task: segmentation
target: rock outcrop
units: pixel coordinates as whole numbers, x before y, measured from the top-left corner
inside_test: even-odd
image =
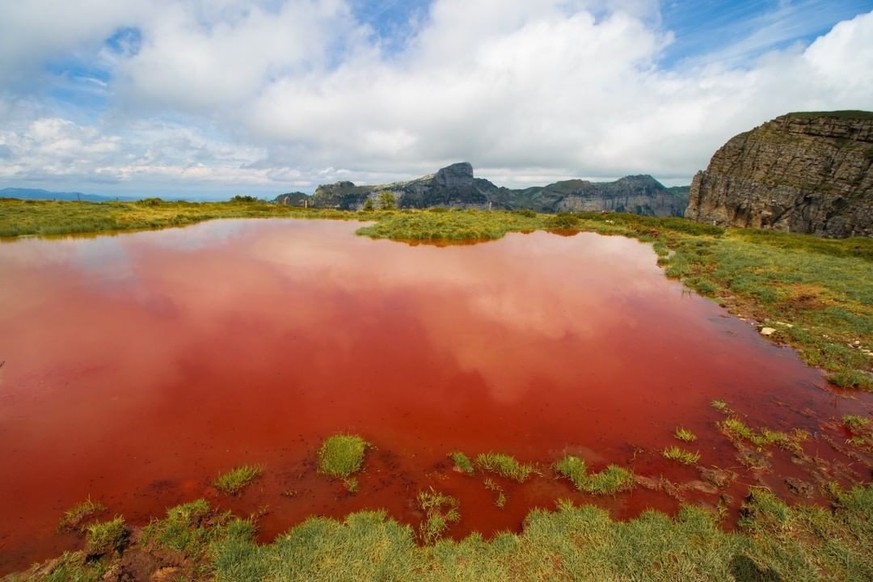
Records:
[[[518,210],[527,209],[543,212],[584,211],[621,211],[654,216],[682,216],[688,201],[687,187],[667,188],[650,176],[629,176],[613,182],[598,183],[581,180],[562,181],[547,186],[514,190],[496,186],[488,180],[475,178],[471,164],[462,162],[440,169],[437,173],[409,181],[380,185],[357,185],[347,181],[319,186],[308,202],[311,207],[338,208],[352,210],[362,209],[368,199],[378,208],[379,195],[389,191],[396,199],[400,208],[423,208],[438,207]],[[288,197],[276,200],[287,204]]]
[[[873,113],[857,111],[786,114],[731,139],[714,154],[707,169],[693,177],[686,217],[697,221],[720,225],[773,229],[832,237],[873,236]]]

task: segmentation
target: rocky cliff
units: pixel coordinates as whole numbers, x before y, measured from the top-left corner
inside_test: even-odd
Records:
[[[331,207],[354,210],[362,208],[369,198],[378,208],[378,196],[385,191],[393,194],[401,208],[418,208],[441,207],[518,210],[529,209],[541,212],[582,211],[623,211],[654,216],[682,216],[687,202],[687,188],[667,188],[650,176],[629,176],[613,182],[598,183],[581,180],[562,181],[546,186],[515,190],[496,186],[488,180],[475,178],[471,164],[463,162],[440,169],[437,173],[409,181],[380,185],[358,186],[351,182],[342,182],[319,186],[309,201],[309,205],[315,207]]]
[[[787,114],[731,139],[714,154],[707,169],[693,177],[686,217],[697,221],[721,225],[772,229],[834,237],[873,236],[873,113],[857,111]]]

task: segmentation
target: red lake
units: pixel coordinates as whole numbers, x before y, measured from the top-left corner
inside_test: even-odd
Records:
[[[834,420],[845,414],[870,415],[871,395],[831,391],[820,371],[804,366],[794,352],[763,339],[754,327],[665,277],[650,246],[625,238],[594,235],[512,234],[498,241],[468,246],[416,246],[355,236],[359,223],[291,220],[222,220],[179,229],[61,240],[28,239],[0,244],[0,459],[0,575],[81,545],[74,536],[56,532],[63,511],[90,497],[138,526],[164,514],[167,507],[202,497],[243,515],[261,512],[259,535],[266,542],[313,515],[340,517],[363,508],[384,509],[391,517],[417,528],[422,518],[415,495],[432,487],[459,499],[461,520],[447,532],[451,537],[519,530],[531,508],[554,508],[558,499],[597,504],[623,520],[650,508],[674,512],[680,503],[727,504],[734,515],[749,485],[766,485],[790,502],[807,502],[786,484],[786,477],[813,483],[826,478],[845,485],[870,480],[870,468],[832,444],[845,440]],[[810,433],[802,446],[815,468],[776,447],[765,451],[770,470],[755,471],[737,461],[737,450],[716,426],[726,415],[710,406],[713,400],[724,400],[749,427]],[[600,497],[578,493],[548,468],[567,453],[584,458],[592,472],[614,463],[632,470],[643,482],[629,493]],[[452,470],[451,451],[506,453],[539,466],[544,474],[519,484],[491,475],[507,494],[506,507],[499,508],[480,471],[470,477]],[[324,437],[355,432],[371,442],[356,494],[317,472],[317,451]],[[242,464],[262,464],[265,473],[237,498],[221,494],[210,485],[215,476]],[[700,466],[734,471],[736,478],[717,493],[700,486]],[[665,459],[660,451],[673,444],[701,453],[696,468]],[[679,425],[695,432],[699,440],[686,446],[672,436]],[[669,495],[654,482],[693,485]]]

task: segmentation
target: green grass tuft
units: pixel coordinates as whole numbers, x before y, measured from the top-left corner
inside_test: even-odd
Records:
[[[570,480],[579,491],[584,491],[588,482],[587,467],[585,461],[577,457],[568,455],[557,462],[553,467],[556,472]]]
[[[612,495],[632,489],[635,485],[636,481],[632,472],[616,465],[610,465],[599,473],[588,475],[585,461],[575,456],[567,456],[555,463],[553,467],[556,473],[570,480],[578,491],[596,495]]]
[[[603,470],[589,477],[589,482],[586,488],[586,492],[597,495],[613,495],[622,492],[628,491],[634,487],[636,483],[633,473],[627,469],[616,465],[610,465]]]
[[[120,554],[126,546],[130,535],[130,531],[123,517],[117,515],[113,520],[90,524],[85,528],[87,536],[86,541],[87,553],[91,556],[99,556],[115,552]]]
[[[354,493],[358,488],[358,480],[352,476],[362,469],[366,450],[373,446],[358,435],[337,434],[324,440],[318,453],[319,461],[319,472],[332,477],[342,479],[349,491]]]
[[[533,474],[538,474],[536,467],[529,464],[522,464],[513,457],[509,455],[500,453],[484,453],[475,456],[475,466],[484,471],[493,473],[511,479],[520,483],[525,481]]]
[[[679,440],[688,443],[693,442],[698,438],[691,430],[681,427],[677,427],[674,433],[675,438]]]
[[[456,451],[449,454],[449,456],[452,460],[454,464],[454,468],[458,471],[469,475],[474,472],[474,467],[472,462],[467,455],[462,452]]]
[[[106,510],[106,506],[101,503],[93,501],[89,498],[66,511],[59,521],[58,529],[72,531],[80,530],[85,522]]]
[[[419,492],[417,498],[418,504],[425,515],[420,527],[420,534],[422,541],[426,544],[432,544],[443,535],[450,525],[460,520],[459,503],[457,499],[449,495],[438,492],[432,488],[427,491]]]
[[[730,408],[728,406],[726,402],[719,400],[713,400],[710,405],[715,409],[722,412],[730,412]]]
[[[249,485],[259,476],[264,472],[262,466],[248,465],[243,465],[221,475],[213,481],[213,485],[221,492],[232,495],[236,495]]]
[[[501,509],[505,507],[507,500],[503,487],[490,478],[486,478],[482,481],[485,488],[495,493],[496,494],[495,501],[495,506]]]
[[[700,453],[688,451],[676,446],[672,446],[662,450],[662,456],[668,459],[677,461],[681,463],[689,465],[696,464],[700,459]]]

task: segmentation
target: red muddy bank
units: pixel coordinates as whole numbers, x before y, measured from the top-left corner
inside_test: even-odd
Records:
[[[792,351],[768,344],[749,326],[665,278],[650,247],[629,239],[592,235],[514,234],[495,242],[463,247],[415,247],[353,236],[357,224],[325,221],[215,221],[183,229],[87,239],[25,240],[0,245],[0,362],[0,529],[0,573],[16,570],[76,546],[76,539],[54,532],[62,511],[90,496],[137,525],[181,502],[203,496],[246,515],[267,506],[260,533],[266,541],[312,514],[338,516],[363,508],[382,508],[401,521],[417,525],[416,492],[432,486],[460,498],[462,519],[450,534],[518,529],[531,507],[553,507],[557,498],[597,503],[624,519],[650,507],[673,511],[675,498],[643,488],[603,500],[575,493],[567,482],[546,475],[519,486],[497,478],[509,498],[505,509],[498,509],[480,474],[469,478],[452,471],[447,452],[505,452],[545,467],[567,453],[583,457],[594,471],[614,462],[654,480],[664,477],[679,483],[700,479],[697,471],[660,457],[679,424],[696,432],[701,465],[733,469],[739,476],[726,491],[737,501],[751,483],[762,482],[791,500],[784,477],[810,478],[781,450],[772,453],[773,472],[757,477],[736,462],[736,451],[714,425],[725,416],[710,407],[711,399],[726,400],[752,427],[821,431],[821,423],[844,414],[870,414],[868,395],[848,399],[828,391],[820,373],[803,365]],[[356,432],[375,444],[355,496],[315,472],[314,458],[322,438],[338,432]],[[267,472],[237,500],[219,495],[208,483],[220,473],[243,463],[261,463]],[[833,479],[845,483],[870,477],[815,435],[803,447],[810,454],[841,463]],[[718,494],[689,493],[686,500],[716,505]]]

